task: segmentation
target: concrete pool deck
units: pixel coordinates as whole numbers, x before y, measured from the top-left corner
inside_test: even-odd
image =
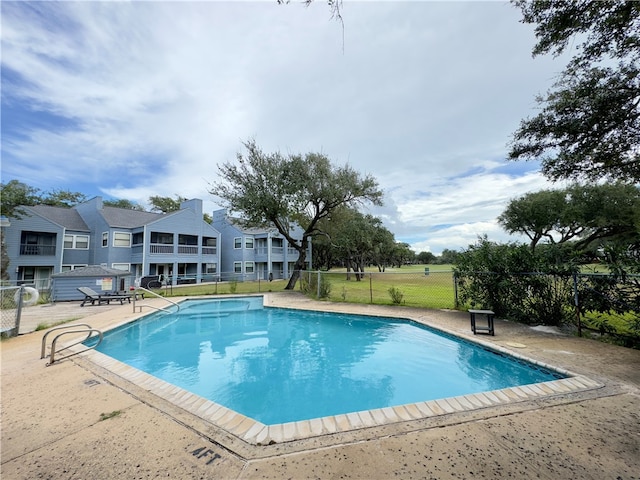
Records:
[[[388,424],[367,426],[290,441],[279,441],[269,445],[253,445],[189,412],[189,408],[161,397],[139,380],[136,384],[80,355],[46,367],[47,360],[40,360],[40,344],[45,331],[26,333],[40,323],[74,319],[104,330],[139,316],[129,304],[79,308],[79,302],[26,308],[19,337],[1,342],[1,475],[3,479],[62,478],[126,479],[131,478],[221,478],[225,479],[292,478],[498,478],[640,479],[640,352],[566,335],[551,329],[529,327],[496,319],[496,336],[477,335],[474,339],[580,375],[593,382],[590,387],[507,403],[413,419],[400,418]],[[412,318],[471,339],[468,313],[406,308],[314,302],[297,293],[268,294],[269,305]]]

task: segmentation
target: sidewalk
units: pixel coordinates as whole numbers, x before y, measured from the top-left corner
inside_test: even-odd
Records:
[[[640,352],[561,334],[551,329],[537,329],[496,319],[496,337],[482,336],[482,340],[514,350],[518,354],[584,375],[604,385],[599,389],[423,420],[400,422],[391,429],[371,428],[341,435],[338,442],[323,437],[263,446],[242,445],[221,430],[192,420],[182,409],[156,401],[140,387],[128,386],[113,374],[90,368],[79,356],[45,367],[46,360],[39,360],[43,331],[28,333],[1,342],[1,456],[0,475],[2,479],[132,479],[136,478],[207,479],[319,478],[406,479],[446,479],[451,478],[640,479]],[[436,326],[470,338],[468,313],[314,302],[296,293],[269,294],[271,304],[288,307],[423,317]],[[71,318],[102,329],[135,317],[130,304],[79,308],[78,303],[28,308],[20,328],[23,333],[43,322],[50,323]]]

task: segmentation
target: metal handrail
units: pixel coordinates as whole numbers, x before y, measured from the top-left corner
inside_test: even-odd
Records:
[[[136,287],[134,291],[133,298],[133,312],[136,313],[136,299],[137,295],[136,294],[138,291],[142,291],[146,293],[154,295],[154,296],[164,300],[169,303],[177,307],[177,311],[181,310],[180,309],[180,305],[176,302],[170,300],[154,292],[143,287]],[[140,311],[142,311],[142,307],[145,306],[151,308],[169,313],[173,313],[171,311],[161,307],[157,307],[152,305],[146,304],[137,305],[140,307]]]
[[[70,330],[59,334],[53,339],[52,344],[49,363],[47,363],[47,367],[51,365],[55,362],[55,348],[57,340],[62,336],[67,334],[76,333],[84,333],[86,330]],[[103,332],[97,329],[91,328],[89,331],[89,336],[87,339],[90,337],[92,333],[98,332],[99,338],[96,344],[92,346],[87,346],[85,350],[78,351],[61,358],[67,358],[89,350],[94,349],[101,343],[103,339]],[[62,351],[71,347],[79,344],[85,341],[86,339],[84,339],[71,344],[59,350]]]
[[[48,330],[45,334],[42,339],[41,352],[41,359],[45,358],[46,340],[49,334],[53,332],[58,330],[65,329],[80,327],[86,327],[92,329],[91,325],[84,323],[79,324],[65,325],[52,328]],[[91,336],[91,332],[89,330],[87,337],[83,341],[87,340]]]

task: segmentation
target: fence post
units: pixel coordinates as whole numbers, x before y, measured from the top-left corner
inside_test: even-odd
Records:
[[[320,286],[321,280],[321,273],[319,269],[317,272],[317,296],[318,300],[320,298],[321,290]]]
[[[582,334],[581,329],[581,324],[580,305],[579,294],[577,278],[577,273],[573,272],[574,295],[574,301],[576,313],[578,334],[581,338]]]
[[[369,273],[370,285],[370,303],[373,304],[373,299],[372,282],[372,275],[373,274]]]
[[[21,319],[21,314],[23,306],[23,302],[24,290],[25,287],[24,284],[20,286],[18,303],[16,311],[15,328],[13,332],[12,331],[12,336],[18,336],[19,332],[19,328]]]
[[[458,293],[457,272],[454,272],[452,277],[454,289],[454,308],[457,309],[459,305]]]

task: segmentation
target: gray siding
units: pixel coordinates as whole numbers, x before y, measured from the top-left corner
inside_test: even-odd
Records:
[[[118,292],[119,280],[115,277],[107,277],[112,279],[113,288],[110,290],[102,290],[101,286],[101,282],[104,277],[91,277],[69,278],[60,277],[52,279],[52,301],[72,301],[84,299],[84,294],[77,290],[80,287],[89,287],[97,293]]]

